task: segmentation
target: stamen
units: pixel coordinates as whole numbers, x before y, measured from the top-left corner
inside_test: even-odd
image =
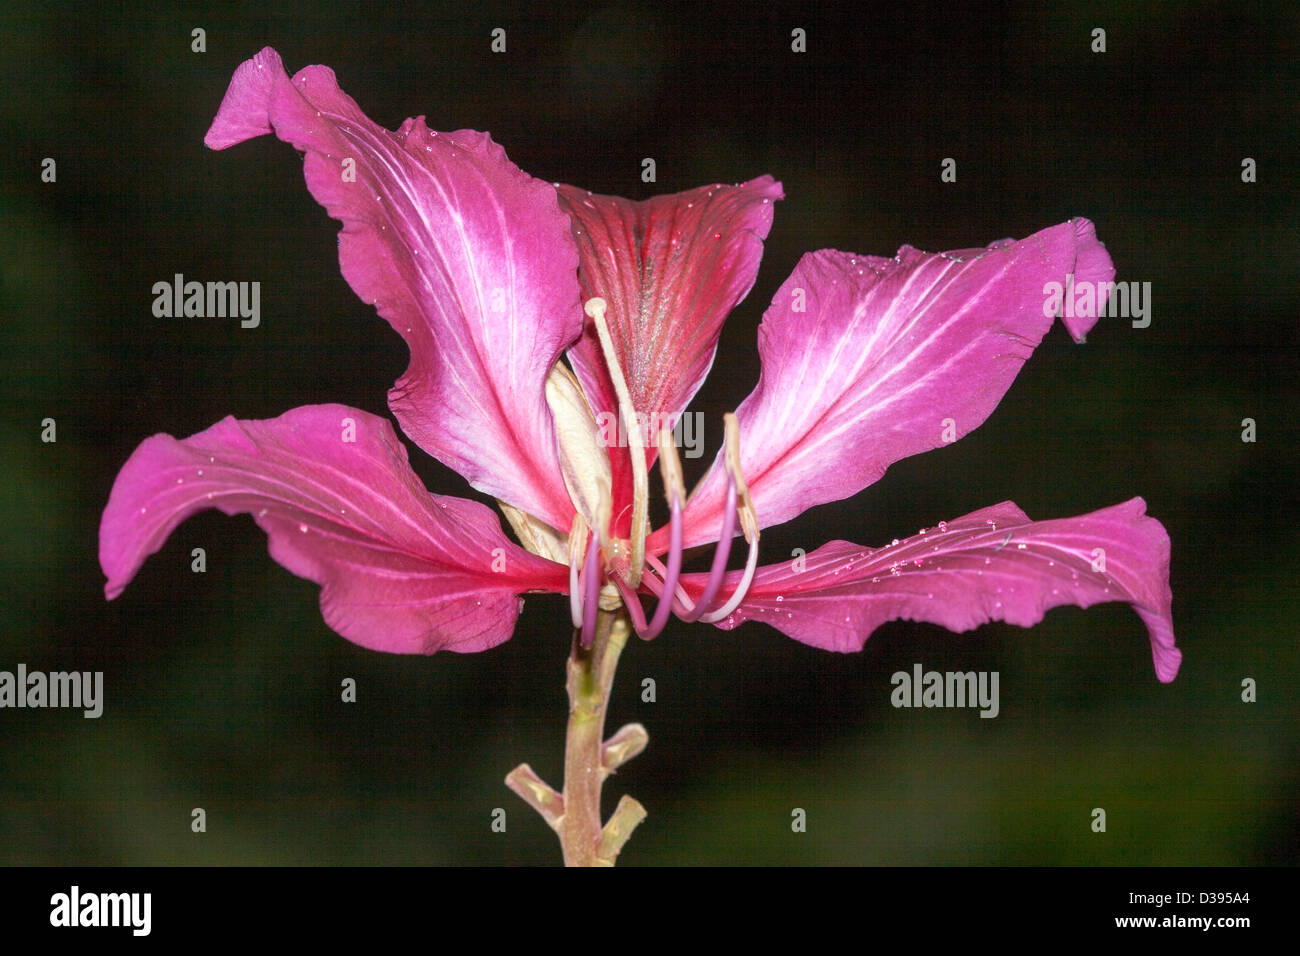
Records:
[[[581,514],[576,514],[571,529],[568,542],[569,564],[569,576],[571,617],[574,628],[582,628],[584,619],[582,590],[579,584],[579,562],[578,555],[582,554],[582,548],[588,534],[587,524]]]
[[[646,587],[657,597],[664,593],[663,580],[666,576],[667,571],[663,564],[648,551],[646,557],[646,565],[656,574],[643,574],[642,585]],[[679,580],[674,592],[673,610],[680,617],[691,612],[695,606]]]
[[[614,576],[613,580],[618,590],[622,596],[624,605],[632,622],[633,628],[639,635],[646,630],[647,624],[643,609],[635,591],[618,576]]]
[[[757,565],[758,545],[760,536],[756,513],[740,468],[739,423],[734,413],[728,413],[724,416],[725,428],[725,461],[730,481],[727,501],[732,501],[733,488],[739,503],[736,509],[739,515],[744,535],[750,547],[744,573],[736,589],[728,601],[718,610],[703,614],[698,619],[708,623],[715,623],[725,619],[740,605],[751,586]],[[729,547],[730,533],[734,533],[734,524],[727,538]],[[713,576],[711,571],[710,584]]]
[[[644,629],[638,629],[638,636],[645,640],[651,640],[658,636],[666,625],[672,611],[673,597],[678,582],[682,561],[683,526],[681,500],[674,490],[672,494],[672,511],[670,537],[671,542],[667,570],[654,616]]]
[[[674,595],[678,582],[682,563],[683,522],[682,515],[682,504],[685,494],[680,464],[670,431],[660,430],[658,437],[661,472],[671,512],[670,527],[670,545],[668,563],[658,604],[654,615],[644,632],[638,631],[638,637],[650,641],[661,633],[671,614]]]
[[[734,477],[728,472],[728,490],[721,532],[705,589],[691,611],[680,616],[684,622],[695,622],[711,609],[727,572],[727,566],[733,541],[737,512],[738,491]]]
[[[725,439],[725,461],[729,475],[735,480],[740,503],[740,517],[744,536],[751,544],[757,541],[759,534],[757,516],[741,467],[739,428],[738,420],[733,412],[724,413]]]
[[[600,590],[599,539],[592,534],[582,574],[583,608],[581,643],[583,648],[590,648],[594,642],[597,620],[598,603]]]
[[[740,605],[751,585],[756,568],[758,552],[758,541],[756,537],[750,544],[746,568],[737,588],[725,605],[717,611],[703,615],[700,619],[707,623],[715,623],[725,619]]]
[[[631,549],[629,572],[629,584],[634,589],[639,586],[644,564],[644,548],[648,519],[648,470],[644,443],[626,380],[618,360],[605,319],[606,303],[603,298],[593,297],[584,304],[584,311],[593,320],[613,386],[619,401],[620,413],[627,429],[629,454],[633,473],[633,506],[630,537]]]

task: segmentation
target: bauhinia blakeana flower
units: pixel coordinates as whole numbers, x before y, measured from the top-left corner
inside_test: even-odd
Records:
[[[1050,281],[1108,283],[1115,270],[1090,221],[1078,219],[980,249],[929,255],[907,246],[891,259],[826,250],[807,254],[775,295],[759,329],[761,380],[727,423],[719,457],[691,495],[683,488],[669,431],[714,361],[722,321],[752,286],[781,186],[769,177],[636,202],[537,181],[516,168],[486,133],[430,131],[419,117],[390,132],[372,124],[324,66],[307,67],[290,79],[269,47],[238,68],[205,142],[217,149],[271,132],[303,152],[307,188],[342,225],[338,255],[345,279],[408,341],[411,365],[389,392],[391,409],[411,440],[499,502],[524,548],[510,542],[482,504],[428,494],[412,475],[402,445],[384,420],[341,406],[308,406],[269,421],[224,421],[182,442],[158,435],[141,445],[118,477],[102,524],[101,557],[113,598],[180,520],[205,507],[253,514],[270,538],[271,556],[296,574],[321,582],[325,619],[336,631],[364,646],[390,651],[481,650],[507,639],[527,591],[570,593],[576,624],[622,602],[642,636],[657,635],[670,615],[729,627],[759,619],[807,644],[856,651],[881,622],[904,617],[963,631],[993,619],[1029,626],[1055,605],[1127,601],[1147,624],[1158,677],[1170,681],[1180,665],[1171,625],[1168,536],[1137,499],[1080,517],[1034,522],[1010,502],[947,521],[911,538],[875,549],[833,541],[799,561],[758,566],[760,530],[864,489],[897,460],[944,444],[944,422],[963,436],[988,418],[1054,320],[1044,316],[1042,289]],[[682,549],[717,543],[711,573],[681,573]],[[651,531],[647,503],[657,476],[670,509],[669,524]],[[1061,319],[1077,341],[1096,323],[1095,314]],[[746,564],[727,570],[734,537],[746,540]],[[345,441],[345,419],[355,422],[355,441]],[[608,440],[613,419],[627,441]]]
[[[411,440],[497,502],[520,544],[510,541],[487,505],[424,490],[388,421],[339,404],[301,407],[264,422],[228,418],[185,440],[157,434],[139,446],[118,475],[103,517],[99,548],[108,598],[116,597],[180,522],[203,508],[251,514],[268,536],[270,555],[293,573],[320,583],[324,620],[340,634],[365,647],[400,653],[485,650],[509,638],[527,592],[567,593],[576,637],[569,672],[571,711],[564,793],[555,793],[523,764],[507,780],[560,833],[568,862],[610,863],[645,811],[628,797],[601,828],[599,781],[645,746],[645,730],[634,724],[601,742],[613,664],[629,631],[653,639],[673,616],[729,629],[755,619],[817,648],[854,651],[886,620],[921,620],[962,632],[992,619],[1030,627],[1051,607],[1127,601],[1146,624],[1158,678],[1172,681],[1181,663],[1172,632],[1168,536],[1138,498],[1078,517],[1035,521],[1007,501],[875,548],[834,540],[797,560],[759,565],[761,530],[867,488],[894,462],[964,436],[988,418],[1055,320],[1043,306],[1046,285],[1071,281],[1105,290],[1115,271],[1089,220],[1077,219],[983,248],[929,255],[905,245],[892,259],[827,250],[806,254],[779,289],[758,328],[761,375],[753,392],[724,420],[718,457],[692,494],[684,488],[672,429],[714,362],[722,322],[752,287],[781,186],[769,176],[636,202],[540,181],[519,170],[485,132],[431,132],[419,116],[392,132],[373,124],[322,65],[289,76],[269,47],[237,69],[205,141],[217,150],[269,133],[301,150],[308,190],[341,225],[338,256],[345,280],[408,342],[411,364],[389,392],[389,408]],[[1105,303],[1100,294],[1092,312],[1060,316],[1069,333],[1081,341]],[[683,551],[714,544],[709,572],[683,573]],[[650,495],[663,494],[671,517],[663,527],[650,527]]]

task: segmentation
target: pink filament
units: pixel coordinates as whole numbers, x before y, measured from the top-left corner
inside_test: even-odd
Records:
[[[683,524],[681,503],[675,491],[672,496],[669,558],[661,595],[654,615],[645,632],[638,631],[638,636],[646,640],[650,640],[658,636],[666,625],[672,609],[673,597],[678,582],[682,561]]]
[[[726,576],[726,570],[732,544],[737,514],[737,487],[734,477],[728,474],[728,492],[721,532],[705,588],[692,610],[680,616],[683,621],[694,622],[711,609],[716,596]]]

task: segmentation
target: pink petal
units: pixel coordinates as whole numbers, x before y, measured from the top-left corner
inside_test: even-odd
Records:
[[[1182,657],[1174,642],[1169,581],[1170,541],[1161,523],[1145,515],[1145,501],[1137,498],[1078,517],[1034,522],[1010,501],[993,506],[875,550],[836,540],[805,556],[802,568],[791,562],[760,568],[743,604],[719,626],[729,630],[745,620],[760,620],[804,643],[833,651],[859,651],[873,631],[887,621],[898,619],[931,622],[961,633],[993,619],[1027,627],[1039,622],[1048,609],[1064,605],[1087,606],[1112,601],[1128,601],[1147,625],[1157,676],[1164,683],[1175,679]],[[682,575],[681,582],[692,597],[702,591],[707,574]]]
[[[268,535],[270,556],[295,574],[322,584],[321,607],[326,622],[341,635],[367,648],[398,653],[483,650],[509,639],[523,602],[517,595],[532,589],[567,592],[567,568],[525,552],[506,539],[493,512],[479,503],[427,493],[409,465],[406,451],[388,421],[340,404],[297,407],[274,420],[240,420],[230,417],[183,441],[160,433],[137,447],[116,479],[100,528],[100,563],[107,577],[106,596],[114,599],[182,521],[203,509],[216,508],[227,514],[249,513]]]
[[[626,379],[634,408],[658,427],[671,427],[709,373],[724,319],[752,288],[773,216],[773,202],[784,198],[780,184],[767,175],[739,185],[712,185],[638,202],[559,185],[560,204],[573,218],[573,232],[578,245],[583,299],[598,296],[606,299],[610,336]],[[575,371],[596,411],[617,411],[618,406],[592,322],[588,321],[582,337],[569,351]],[[652,462],[658,452],[652,434],[646,454]]]
[[[827,250],[806,255],[776,295],[758,332],[762,374],[756,390],[739,406],[742,464],[761,526],[779,525],[812,506],[851,496],[879,478],[891,463],[968,434],[989,416],[1054,320],[1045,313],[1045,285],[1074,273],[1076,282],[1109,282],[1115,271],[1089,220],[1077,218],[1016,242],[996,243],[981,251],[929,255],[906,246],[891,260]],[[687,548],[715,539],[727,483],[720,454],[686,510]],[[1064,319],[1071,334],[1078,340],[1096,323],[1095,316]],[[656,554],[664,548],[666,530],[661,529],[651,542]]]
[[[519,171],[487,134],[470,131],[441,134],[427,130],[422,117],[406,121],[395,134],[376,126],[339,87],[332,71],[323,65],[304,68],[290,81],[276,52],[269,47],[239,67],[204,142],[217,150],[270,131],[305,153],[304,172],[310,193],[341,223],[340,262],[344,277],[363,300],[372,303],[409,344],[412,363],[390,392],[391,408],[405,430],[425,450],[462,474],[473,486],[566,530],[575,514],[561,479],[551,420],[544,398],[545,377],[564,349],[581,333],[582,316],[576,272],[578,260],[567,217],[558,207],[554,188]],[[355,181],[347,181],[348,160],[355,162]]]

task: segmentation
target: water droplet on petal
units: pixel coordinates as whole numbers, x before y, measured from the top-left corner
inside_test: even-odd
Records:
[[[299,523],[298,529],[301,533],[305,533],[309,530],[305,523]]]
[[[945,533],[947,530],[947,521],[940,521],[938,524],[938,529],[941,533]]]
[[[899,539],[896,538],[891,541],[891,546],[896,546],[900,543]]]

